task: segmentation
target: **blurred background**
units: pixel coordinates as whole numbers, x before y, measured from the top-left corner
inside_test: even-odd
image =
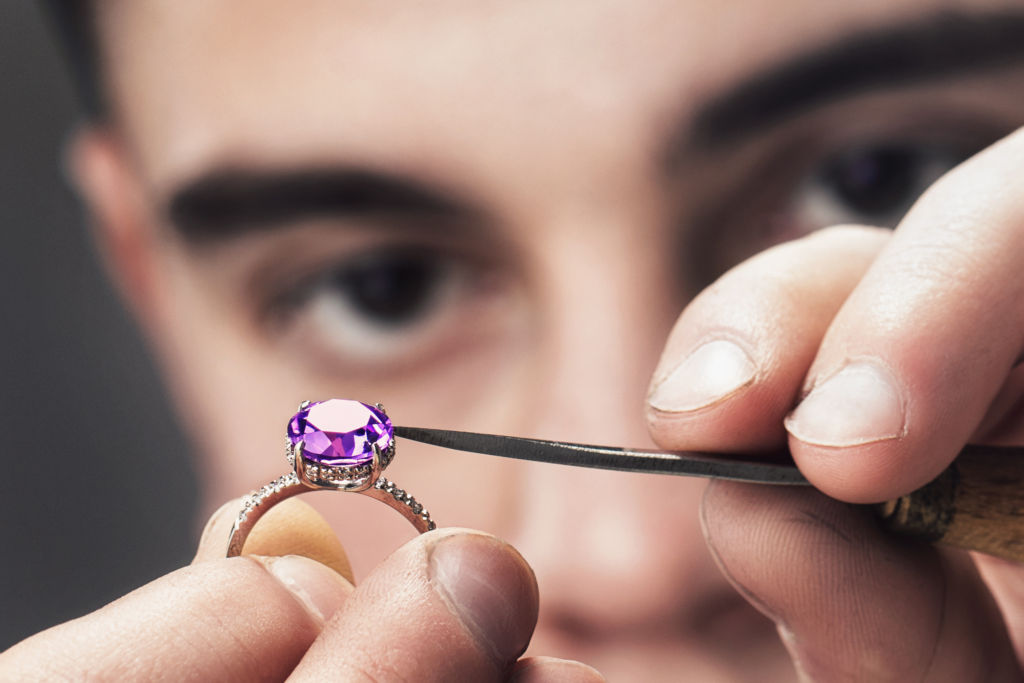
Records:
[[[79,117],[70,84],[39,7],[33,2],[0,1],[0,348],[0,642],[0,651],[33,632],[85,613],[138,586],[189,561],[197,534],[193,511],[197,497],[188,446],[174,422],[161,387],[137,333],[101,271],[82,214],[61,172],[61,147]]]

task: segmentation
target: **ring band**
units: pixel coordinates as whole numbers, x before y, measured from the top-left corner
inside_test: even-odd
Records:
[[[299,494],[315,490],[331,490],[359,493],[384,503],[400,513],[422,534],[436,527],[427,510],[409,494],[381,475],[394,458],[395,449],[393,427],[381,403],[374,406],[350,400],[331,399],[323,402],[304,402],[289,422],[286,455],[292,471],[254,491],[243,499],[243,506],[231,529],[228,541],[227,558],[240,555],[246,539],[258,520],[272,507],[283,500]]]

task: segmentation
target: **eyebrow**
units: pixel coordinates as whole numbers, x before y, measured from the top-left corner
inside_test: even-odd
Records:
[[[712,148],[737,142],[741,139],[796,115],[829,102],[870,90],[932,81],[1015,65],[1024,59],[1024,12],[1012,11],[983,14],[944,12],[912,23],[868,29],[843,38],[826,47],[803,54],[750,78],[702,107],[685,132],[676,136],[669,155],[669,164],[681,157],[681,147]]]
[[[387,174],[365,169],[344,167],[282,170],[216,169],[188,182],[172,193],[165,207],[165,215],[183,237],[195,243],[219,241],[262,230],[272,230],[303,220],[322,218],[394,219],[405,218],[459,219],[475,215],[477,210],[446,192],[411,177]]]

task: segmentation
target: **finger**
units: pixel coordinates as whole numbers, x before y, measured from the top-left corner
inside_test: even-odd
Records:
[[[525,650],[536,622],[538,603],[536,582],[532,572],[518,552],[494,537],[464,530],[444,529],[419,536],[395,552],[360,585],[310,649],[293,675],[295,680],[336,680],[503,681],[517,658]]]
[[[1002,559],[975,553],[974,559],[987,586],[1000,608],[1019,663],[1024,667],[1024,566]]]
[[[686,307],[671,334],[653,380],[648,403],[648,416],[652,436],[662,447],[679,450],[757,449],[786,442],[781,420],[791,410],[820,341],[837,310],[891,235],[891,231],[869,228],[847,227],[826,230],[763,252],[727,273]]]
[[[279,503],[266,512],[250,533],[244,547],[244,554],[272,556],[297,555],[310,558],[333,569],[350,583],[354,583],[353,575],[349,561],[342,545],[326,520],[310,506],[297,498],[289,498]],[[243,504],[240,497],[226,503],[214,513],[205,526],[193,563],[223,559],[226,555],[231,528]]]
[[[809,373],[806,388],[810,392],[787,421],[792,452],[802,471],[817,487],[835,497],[855,502],[873,502],[895,497],[930,482],[950,463],[981,422],[1024,347],[1024,279],[1021,275],[1024,248],[1024,128],[965,163],[936,183],[908,214],[832,322]]]
[[[601,683],[606,680],[599,672],[591,667],[579,662],[548,657],[528,657],[517,662],[509,679],[510,683]]]
[[[305,557],[296,556],[223,559],[230,522],[237,512],[236,501],[221,508],[208,523],[195,564],[162,577],[93,613],[35,635],[0,655],[0,680],[280,680],[286,677],[352,590],[351,583],[330,568]],[[290,544],[285,537],[291,533],[304,535],[304,526],[324,522],[313,510],[295,500],[280,505],[284,513],[263,518],[266,544],[257,540],[257,549],[277,551],[300,548],[315,556],[336,557],[334,547],[312,548],[311,539],[321,537],[319,532]]]
[[[715,482],[708,487],[701,513],[709,547],[726,576],[750,602],[775,621],[786,647],[805,680],[838,681],[1016,681],[1021,676],[999,612],[966,555],[944,555],[932,546],[914,544],[882,533],[867,511],[832,500],[813,490]]]
[[[192,565],[154,581],[92,614],[37,634],[0,655],[0,680],[283,680],[320,632],[324,623],[342,603],[352,587],[334,571],[307,558],[290,556],[265,559],[235,558]]]

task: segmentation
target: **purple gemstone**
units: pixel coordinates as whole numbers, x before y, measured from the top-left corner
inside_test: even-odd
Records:
[[[319,464],[335,467],[348,467],[366,464],[372,461],[375,444],[383,453],[391,445],[393,438],[393,427],[389,418],[380,410],[375,407],[352,400],[331,399],[326,401],[313,403],[294,415],[288,424],[288,436],[293,444],[304,442],[303,453],[306,459]]]

